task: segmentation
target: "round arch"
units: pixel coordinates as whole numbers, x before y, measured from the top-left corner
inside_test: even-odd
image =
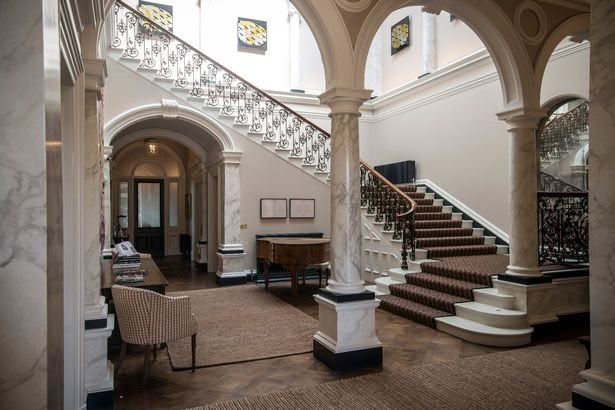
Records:
[[[117,154],[113,156],[113,160],[118,163],[122,161],[123,157],[136,148],[141,147],[145,137],[137,138],[131,138],[129,143],[127,139],[126,144],[118,145],[116,150]],[[174,150],[162,143],[159,144],[159,149],[171,156],[177,165],[180,172],[179,178],[184,178],[186,173],[185,172],[182,159],[177,154]],[[146,162],[157,163],[151,159],[145,159],[141,161],[137,161],[132,170],[130,175],[133,175],[135,168]],[[137,134],[137,132],[146,131],[143,135],[152,135],[146,132],[149,130],[140,130],[136,132],[127,135]],[[167,172],[163,169],[165,176]],[[181,142],[177,140],[173,140],[177,142]]]
[[[543,44],[537,57],[534,69],[535,75],[535,81],[537,93],[541,93],[542,82],[547,65],[550,58],[558,44],[568,36],[589,30],[590,26],[590,14],[582,14],[570,18],[562,23],[556,28],[551,33]],[[540,94],[536,97],[540,100]],[[585,97],[578,97],[583,98],[588,99]]]
[[[189,149],[201,159],[201,161],[205,162],[207,158],[207,153],[204,148],[193,139],[183,134],[173,130],[156,128],[146,128],[148,129],[137,130],[113,139],[112,141],[115,152],[121,152],[129,146],[138,142],[142,142],[145,138],[158,137],[168,139],[180,143]]]
[[[208,134],[212,136],[221,151],[235,151],[235,145],[232,139],[226,130],[215,121],[203,113],[191,107],[178,104],[176,101],[163,100],[159,103],[149,104],[134,108],[118,115],[106,123],[104,129],[104,140],[106,145],[112,145],[111,142],[125,129],[144,120],[160,118],[171,119],[181,119],[205,130]]]
[[[337,87],[364,88],[364,75],[366,62],[370,46],[377,31],[388,15],[397,9],[408,6],[420,6],[425,1],[413,0],[389,0],[382,2],[371,8],[358,33],[354,47],[338,10],[333,3],[324,3],[313,0],[293,1],[294,6],[299,10],[314,34],[323,59],[327,88]],[[460,17],[477,35],[486,46],[494,62],[500,78],[505,109],[510,110],[522,107],[537,107],[539,103],[534,91],[534,77],[531,64],[515,28],[501,9],[491,2],[482,2],[478,4],[445,0],[433,0],[428,7],[429,11],[438,12],[445,10]],[[348,67],[354,68],[352,75],[348,74]],[[334,55],[331,50],[336,50]]]

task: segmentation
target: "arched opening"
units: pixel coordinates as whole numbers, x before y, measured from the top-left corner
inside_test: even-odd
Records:
[[[546,117],[542,122],[537,132],[537,149],[539,160],[539,190],[550,192],[576,192],[588,190],[588,165],[587,161],[589,150],[589,102],[582,98],[568,98],[551,106]]]

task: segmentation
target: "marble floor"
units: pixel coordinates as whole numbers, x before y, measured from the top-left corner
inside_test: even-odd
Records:
[[[143,365],[143,355],[134,347],[128,351],[120,373],[115,380],[114,403],[115,409],[180,409],[198,405],[321,383],[375,371],[379,369],[369,369],[341,374],[333,372],[310,354],[306,354],[198,369],[194,371],[172,371],[166,350],[159,351],[156,361],[152,362],[148,386],[144,388],[140,384]],[[445,361],[507,349],[486,347],[466,342],[446,334],[379,309],[376,314],[377,334],[384,346],[384,367],[409,366],[425,363]],[[169,281],[168,292],[216,287],[215,274],[198,271],[187,261],[179,257],[167,257],[156,261]],[[561,323],[537,330],[534,343],[539,344],[571,339],[589,333],[589,321],[586,314],[565,320]],[[312,297],[318,287],[317,281],[308,281],[306,288],[302,289],[297,298],[292,298],[288,283],[271,284],[269,291],[307,314],[317,318],[318,308]],[[115,363],[120,353],[112,350],[109,355]]]

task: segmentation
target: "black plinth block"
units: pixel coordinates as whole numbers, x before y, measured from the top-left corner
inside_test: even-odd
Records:
[[[369,367],[381,367],[383,359],[383,351],[382,347],[378,347],[354,351],[338,353],[333,352],[316,340],[313,340],[313,349],[314,357],[326,364],[330,368],[335,371],[346,371]]]
[[[319,289],[318,294],[323,297],[337,303],[343,303],[360,301],[369,300],[375,300],[375,293],[371,291],[365,291],[360,293],[352,294],[346,294],[331,292],[325,289]]]
[[[521,276],[505,274],[498,274],[498,280],[515,283],[526,285],[532,285],[550,283],[552,282],[552,278],[549,276],[537,276],[533,277],[527,276]]]
[[[88,410],[113,410],[113,390],[101,392],[88,394],[87,399],[86,405]]]
[[[573,408],[583,410],[613,410],[614,408],[599,402],[575,392],[572,392],[572,404]]]

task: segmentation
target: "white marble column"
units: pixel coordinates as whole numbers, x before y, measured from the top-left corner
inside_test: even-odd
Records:
[[[505,120],[509,126],[510,137],[509,142],[510,152],[509,156],[510,172],[509,203],[510,227],[509,234],[510,256],[510,262],[506,273],[511,275],[526,276],[542,276],[538,266],[538,223],[537,219],[536,142],[535,134],[538,122],[542,116],[542,111],[530,114],[499,114],[500,119]]]
[[[301,53],[300,32],[302,19],[300,14],[293,5],[288,1],[288,8],[289,32],[289,87],[291,91],[303,91],[303,88],[301,78]]]
[[[330,177],[331,195],[331,238],[330,249],[331,277],[325,291],[314,297],[319,306],[319,330],[314,336],[314,356],[335,370],[346,370],[359,367],[380,365],[382,361],[382,346],[375,333],[375,310],[380,302],[374,299],[374,294],[365,290],[361,276],[362,268],[361,241],[359,132],[358,124],[359,108],[370,96],[372,90],[330,89],[320,96],[320,100],[331,108],[331,173]]]
[[[245,254],[240,235],[240,187],[241,183],[240,176],[240,165],[241,153],[229,152],[223,152],[220,156],[220,164],[218,170],[218,198],[219,210],[218,214],[219,234],[217,274],[220,284],[245,281],[244,262]]]
[[[113,148],[112,146],[104,146],[103,180],[103,197],[104,217],[105,235],[103,251],[103,255],[105,258],[111,256],[111,243],[113,232],[113,222],[111,219],[111,159]]]
[[[437,67],[437,52],[436,33],[437,15],[423,11],[422,16],[422,38],[423,42],[422,46],[422,55],[423,75],[431,73],[435,71]]]
[[[610,0],[592,0],[591,17],[590,83],[589,200],[589,252],[591,269],[590,276],[591,359],[591,368],[580,373],[587,382],[573,386],[573,406],[583,409],[597,408],[596,403],[615,408],[615,350],[613,346],[615,339],[615,266],[614,260],[615,228],[615,183],[615,86],[615,71],[613,67],[615,63],[615,3]]]
[[[0,330],[1,347],[0,407],[9,409],[62,408],[63,344],[62,280],[63,276],[63,223],[62,166],[59,27],[57,2],[29,2],[26,6],[18,0],[2,1],[0,16],[0,30],[3,40],[0,44],[2,72],[0,76],[0,179],[0,262]]]

